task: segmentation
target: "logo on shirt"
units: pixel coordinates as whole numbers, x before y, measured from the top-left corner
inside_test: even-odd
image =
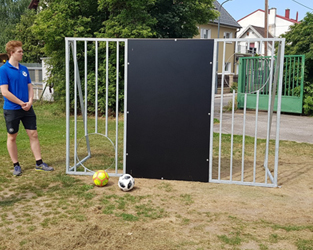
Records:
[[[24,77],[27,77],[27,74],[24,70],[22,73]]]

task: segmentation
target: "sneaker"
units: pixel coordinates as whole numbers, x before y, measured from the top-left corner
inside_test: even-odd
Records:
[[[41,163],[43,164],[37,165],[36,166],[35,170],[38,171],[53,171],[54,169],[54,168],[49,166],[45,163]]]
[[[15,166],[14,168],[13,175],[16,176],[20,176],[22,173],[21,167],[19,166]]]

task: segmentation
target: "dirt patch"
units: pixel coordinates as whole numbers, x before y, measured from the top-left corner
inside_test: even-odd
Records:
[[[111,177],[108,185],[102,188],[95,187],[85,193],[93,195],[91,199],[87,199],[77,196],[71,196],[62,204],[57,195],[49,194],[43,194],[34,199],[31,194],[16,197],[14,206],[1,206],[1,224],[0,249],[56,249],[60,250],[79,249],[131,249],[135,250],[148,249],[256,249],[312,249],[313,237],[313,156],[309,154],[287,154],[291,149],[286,150],[282,149],[284,156],[280,161],[279,170],[279,188],[269,188],[208,183],[146,179],[136,179],[135,189],[127,193],[120,191],[117,184],[118,177]],[[92,176],[77,176],[73,177],[88,187],[93,185]],[[1,191],[7,194],[2,196],[1,201],[7,201],[12,192],[9,187]],[[303,152],[313,148],[304,144]],[[63,170],[55,170],[54,175],[60,174]],[[13,184],[21,180],[12,179]],[[110,206],[115,205],[114,209],[110,210]],[[29,220],[25,220],[25,216],[29,216]]]

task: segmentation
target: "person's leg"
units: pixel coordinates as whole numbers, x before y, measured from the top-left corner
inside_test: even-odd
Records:
[[[26,111],[22,120],[24,127],[29,137],[30,142],[30,146],[36,161],[36,170],[39,171],[53,171],[54,169],[47,164],[42,161],[40,145],[38,135],[36,121],[36,116],[34,111],[32,107],[29,111]]]
[[[11,134],[8,133],[7,136],[7,148],[11,159],[13,163],[17,163],[18,161],[18,154],[16,141],[17,135],[19,133]]]
[[[30,146],[36,161],[41,159],[41,153],[40,144],[39,142],[37,130],[32,130],[26,129],[26,131],[29,137],[30,142]]]
[[[21,118],[20,113],[18,110],[4,110],[4,117],[6,122],[7,132],[7,149],[14,166],[13,176],[18,176],[22,174],[22,171],[18,161],[18,153],[16,139],[18,134],[20,119]]]

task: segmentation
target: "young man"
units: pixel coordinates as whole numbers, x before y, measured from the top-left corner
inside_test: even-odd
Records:
[[[54,169],[42,161],[41,153],[36,124],[36,116],[32,107],[33,99],[33,89],[29,73],[27,68],[19,63],[22,59],[23,55],[22,43],[19,41],[9,41],[6,45],[6,49],[9,59],[0,69],[0,86],[2,94],[4,97],[4,103],[3,107],[7,130],[7,148],[14,166],[13,176],[18,176],[22,174],[22,171],[18,159],[18,154],[16,140],[19,128],[20,120],[22,122],[30,140],[30,146],[36,161],[36,165],[35,169],[39,171],[53,171]]]

